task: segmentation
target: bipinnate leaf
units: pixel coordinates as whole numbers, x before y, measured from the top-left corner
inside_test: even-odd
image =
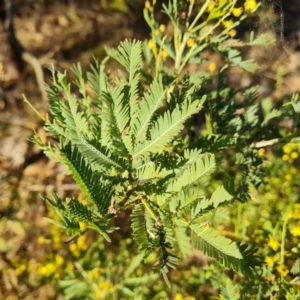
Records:
[[[262,126],[266,126],[271,119],[272,121],[272,119],[280,117],[282,114],[282,112],[274,108],[273,110],[266,115],[264,120],[261,125]]]
[[[134,208],[131,217],[131,225],[133,232],[133,239],[138,243],[139,247],[139,251],[145,250],[147,248],[148,244],[148,237],[147,226],[145,220],[145,209],[143,205],[141,204],[136,204]]]
[[[300,273],[300,259],[297,259],[293,264],[292,268],[291,268],[290,272],[295,275],[299,275]]]
[[[122,65],[123,65],[128,73],[129,78],[127,84],[129,90],[128,94],[129,101],[130,113],[132,117],[138,109],[138,89],[140,77],[140,72],[142,65],[141,53],[142,51],[142,45],[140,41],[133,40],[133,41],[127,39],[121,43],[117,50],[109,48],[106,48],[107,54],[111,56],[115,59]]]
[[[65,225],[57,221],[50,218],[44,217],[43,218],[44,220],[48,222],[53,224],[62,228],[65,228]]]
[[[231,240],[218,234],[216,230],[212,229],[207,226],[202,226],[198,224],[190,224],[192,242],[193,246],[197,249],[203,251],[207,255],[215,259],[226,268],[230,268],[234,270],[248,275],[252,275],[252,268],[256,265],[257,261],[252,251],[249,250],[243,246],[239,246],[238,244]]]
[[[218,49],[228,60],[228,61],[246,71],[253,74],[258,67],[258,65],[253,59],[245,60],[242,59],[240,51],[236,49],[227,46],[221,45],[223,46],[219,46]]]
[[[140,185],[145,183],[147,182],[151,182],[156,181],[166,176],[171,172],[162,167],[161,169],[161,166],[152,161],[148,161],[135,168],[134,171],[134,175],[137,179],[135,182],[136,185]]]
[[[266,46],[273,44],[275,41],[274,39],[272,40],[270,35],[263,33],[265,34],[260,34],[257,38],[247,43],[246,45],[251,46],[255,46],[259,45]]]
[[[99,65],[97,61],[95,61],[95,65],[90,65],[91,69],[91,71],[87,73],[87,80],[90,87],[94,93],[93,98],[95,104],[100,108],[102,103],[101,98],[102,92],[106,92],[106,85],[107,77],[104,71],[105,67],[105,64],[108,59],[108,57],[102,61],[100,65]]]
[[[178,105],[172,112],[167,111],[156,120],[151,128],[149,133],[150,139],[136,145],[136,146],[133,150],[133,160],[143,156],[148,155],[151,153],[159,152],[163,150],[165,146],[169,144],[180,132],[183,128],[184,122],[190,118],[194,114],[198,113],[201,109],[206,97],[204,95],[201,100],[197,100],[192,102],[191,99],[187,99],[182,105]]]
[[[71,214],[72,214],[80,221],[85,222],[87,223],[92,221],[92,213],[87,206],[81,203],[78,199],[74,198],[72,198],[68,203],[69,210]]]
[[[103,215],[107,214],[110,203],[112,192],[112,185],[107,183],[105,185],[102,181],[100,174],[92,170],[86,162],[84,158],[76,147],[72,147],[70,143],[61,149],[61,155],[64,162],[69,168],[75,180],[79,186],[86,196],[88,201],[96,205],[100,213]]]
[[[221,185],[214,191],[210,199],[210,202],[215,208],[219,206],[219,205],[232,200],[234,196],[231,194],[229,192],[223,185]]]
[[[237,285],[233,285],[233,284],[230,279],[227,279],[226,284],[226,286],[221,289],[221,293],[219,298],[217,299],[222,300],[237,300],[241,299],[241,295],[239,291],[239,289]]]
[[[215,159],[214,155],[208,153],[204,155],[199,159],[193,163],[189,164],[187,168],[184,169],[184,170],[180,176],[176,177],[174,181],[170,184],[169,185],[167,189],[168,192],[178,192],[183,188],[187,186],[196,182],[203,177],[208,175],[212,173],[216,166]]]
[[[186,231],[186,226],[183,226],[180,222],[176,222],[176,225],[173,230],[174,230],[174,235],[176,240],[175,245],[175,246],[179,252],[182,256],[182,258],[185,258],[191,255],[192,251],[192,247],[190,238]]]
[[[130,133],[134,138],[135,143],[141,142],[146,139],[146,134],[148,130],[151,121],[155,113],[162,104],[166,94],[166,88],[163,87],[162,80],[161,78],[157,79],[154,79],[149,88],[149,90],[145,91],[144,96],[139,105],[139,110],[132,116],[133,118],[131,125]]]
[[[117,155],[116,153],[112,153],[107,147],[103,146],[96,140],[90,140],[82,139],[81,141],[76,143],[76,145],[86,160],[94,166],[98,166],[94,169],[103,171],[104,173],[113,168],[119,171],[124,170],[126,166],[125,161],[122,157]]]

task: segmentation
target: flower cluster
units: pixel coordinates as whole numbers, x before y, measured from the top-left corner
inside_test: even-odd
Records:
[[[283,151],[282,159],[285,161],[290,162],[288,163],[293,164],[295,160],[297,160],[299,156],[298,148],[296,144],[294,143],[290,143],[285,145],[284,145],[282,149]]]

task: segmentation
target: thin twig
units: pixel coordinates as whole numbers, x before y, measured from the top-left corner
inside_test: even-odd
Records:
[[[252,143],[251,146],[253,148],[261,148],[274,145],[275,144],[279,143],[283,143],[290,142],[293,137],[295,137],[299,135],[298,133],[296,134],[294,134],[291,136],[286,137],[282,138],[277,138],[265,141],[261,141]]]

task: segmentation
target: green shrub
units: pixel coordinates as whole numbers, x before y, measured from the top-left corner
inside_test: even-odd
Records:
[[[75,197],[64,199],[54,192],[52,199],[44,197],[62,220],[46,219],[59,226],[68,234],[77,238],[90,230],[95,230],[109,242],[111,232],[118,230],[113,220],[125,211],[130,213],[133,240],[139,245],[140,259],[155,255],[154,269],[161,273],[169,286],[168,273],[170,268],[176,268],[180,259],[189,256],[193,247],[216,259],[222,265],[249,276],[260,262],[255,249],[219,234],[216,229],[222,218],[224,207],[230,207],[236,202],[245,203],[250,198],[249,186],[259,187],[264,181],[263,163],[258,149],[279,140],[287,141],[297,135],[297,130],[290,136],[282,136],[278,123],[280,119],[293,116],[293,110],[261,109],[257,103],[258,95],[256,87],[250,87],[242,91],[236,91],[226,85],[226,72],[229,67],[236,66],[248,72],[254,72],[258,66],[253,60],[243,60],[239,48],[246,46],[267,45],[271,43],[266,35],[253,36],[248,43],[234,38],[236,26],[259,7],[255,1],[246,1],[244,7],[235,7],[236,1],[202,1],[199,5],[192,1],[186,3],[174,0],[163,6],[164,12],[169,18],[169,24],[158,24],[155,20],[154,3],[146,1],[144,16],[152,31],[152,38],[148,41],[124,40],[117,49],[107,48],[108,57],[87,72],[78,64],[72,68],[76,78],[73,85],[68,83],[66,73],[53,72],[53,86],[48,86],[49,114],[44,120],[49,142],[44,144],[37,134],[34,140],[49,157],[67,166],[85,196],[84,203]],[[206,72],[204,66],[207,62],[202,55],[208,49],[220,53],[227,62],[219,69],[211,62]],[[116,76],[110,76],[106,66],[108,58],[115,60],[121,65]],[[291,101],[297,117],[299,104],[295,96]],[[198,123],[201,116],[205,124]]]

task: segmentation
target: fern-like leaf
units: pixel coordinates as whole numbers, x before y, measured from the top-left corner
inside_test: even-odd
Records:
[[[89,162],[94,164],[99,169],[106,172],[111,169],[115,169],[119,171],[123,171],[126,167],[125,159],[115,154],[113,154],[109,151],[107,147],[101,145],[98,141],[94,140],[87,140],[83,139],[76,144],[82,154]]]
[[[300,259],[297,259],[294,263],[290,271],[291,271],[291,273],[295,275],[299,275],[300,273]]]
[[[73,198],[68,202],[68,206],[71,214],[72,214],[80,221],[85,222],[87,223],[92,221],[92,213],[87,206],[78,201],[78,199],[74,198]]]
[[[129,75],[128,83],[129,91],[129,97],[130,113],[132,117],[138,109],[138,93],[139,77],[142,64],[141,54],[142,50],[142,45],[140,41],[132,40],[134,41],[126,40],[120,44],[117,51],[110,48],[106,48],[107,53],[119,62],[120,64],[124,66],[127,71]]]
[[[107,183],[103,184],[101,177],[97,172],[93,172],[90,167],[86,163],[83,157],[76,147],[72,148],[71,144],[67,144],[66,146],[61,149],[61,154],[64,162],[69,168],[75,180],[87,197],[88,200],[97,206],[98,210],[104,215],[107,214],[111,199],[112,191],[112,185]]]
[[[155,234],[153,239],[151,236],[150,242],[149,240],[150,244],[147,248],[154,249],[158,249],[158,251],[157,255],[158,261],[155,266],[155,269],[159,269],[161,274],[162,274],[167,285],[170,287],[170,283],[168,277],[169,268],[171,268],[175,269],[177,266],[179,261],[177,257],[170,252],[170,249],[172,249],[172,245],[170,242],[168,234],[167,236],[167,231],[171,231],[162,226],[156,225],[155,226]]]
[[[145,217],[145,209],[143,205],[141,204],[136,204],[134,208],[131,217],[131,225],[133,232],[133,239],[138,243],[139,247],[139,251],[145,250],[147,248],[148,244],[148,235],[146,222]]]
[[[155,180],[156,181],[162,178],[165,178],[170,172],[165,168],[161,168],[161,166],[152,161],[148,161],[144,163],[143,163],[138,167],[134,169],[134,177],[138,179],[135,181],[135,185],[141,185],[147,182],[151,182]]]
[[[58,211],[57,212],[58,215],[65,223],[64,231],[69,235],[81,235],[81,232],[79,222],[72,217],[67,217],[63,215]]]
[[[193,115],[197,113],[201,110],[205,97],[203,97],[202,100],[194,101],[188,100],[181,105],[176,107],[172,112],[168,111],[158,118],[158,119],[153,125],[150,131],[150,140],[144,142],[137,145],[134,149],[133,159],[136,159],[147,154],[161,151],[167,145],[176,137],[183,128],[183,123]]]
[[[257,261],[253,254],[253,251],[247,250],[245,247],[241,246],[229,239],[219,235],[216,231],[208,227],[195,224],[189,226],[191,230],[192,243],[195,248],[204,252],[204,254],[216,259],[218,262],[227,268],[230,268],[248,275],[252,275],[252,269],[257,262]]]
[[[222,204],[223,204],[232,200],[234,196],[233,193],[234,193],[233,190],[230,191],[227,189],[222,185],[215,190],[210,199],[210,202],[215,208]]]
[[[198,160],[194,163],[189,165],[189,167],[184,170],[184,172],[168,185],[167,192],[178,192],[183,188],[198,181],[198,180],[204,176],[211,174],[215,168],[216,165],[214,155],[209,154],[205,154],[202,158]]]
[[[175,221],[176,225],[173,230],[174,230],[175,244],[175,248],[177,251],[177,252],[181,253],[182,257],[185,258],[191,255],[192,251],[191,241],[189,236],[186,231],[187,228],[180,223]]]
[[[105,72],[104,73],[105,64],[108,58],[105,58],[99,66],[96,60],[96,66],[91,65],[91,72],[87,72],[87,79],[89,84],[94,94],[95,103],[100,109],[102,105],[101,97],[102,93],[106,91],[106,82],[107,78]]]
[[[53,196],[54,201],[45,196],[42,196],[42,199],[46,201],[53,207],[57,214],[63,222],[63,223],[57,221],[49,218],[44,218],[45,220],[62,228],[67,234],[74,235],[80,235],[81,233],[79,223],[73,215],[68,211],[66,209],[61,199],[56,193],[52,193],[52,198]]]
[[[154,114],[157,110],[162,104],[165,97],[166,91],[163,86],[161,77],[160,79],[155,79],[151,84],[149,90],[144,93],[144,99],[139,103],[140,108],[133,117],[133,121],[132,119],[130,134],[134,137],[135,143],[137,143],[146,139],[146,135],[149,126]]]
[[[237,300],[241,299],[241,295],[239,289],[237,285],[234,286],[232,282],[228,279],[226,282],[226,286],[221,289],[221,293],[219,298],[217,299],[222,300]]]
[[[119,87],[123,87],[120,84],[118,88],[118,86],[113,88],[110,92],[112,98],[114,102],[114,112],[116,120],[117,126],[122,137],[122,134],[125,129],[125,127],[129,125],[130,117],[129,107],[127,101],[127,97],[126,88],[121,89],[121,93],[119,96]]]

